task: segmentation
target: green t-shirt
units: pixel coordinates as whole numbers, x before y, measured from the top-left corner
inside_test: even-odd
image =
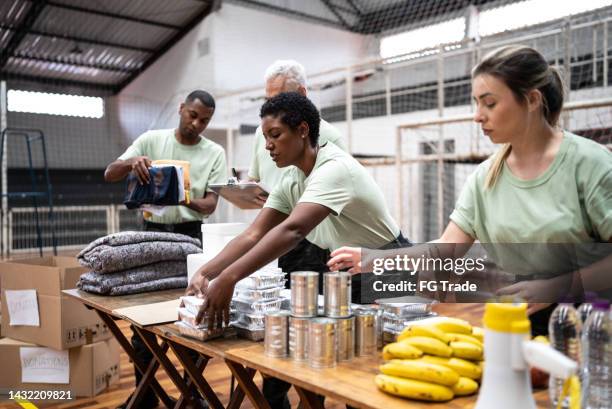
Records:
[[[333,250],[345,245],[372,248],[380,248],[395,239],[399,234],[400,230],[388,211],[383,194],[377,184],[364,167],[359,164],[354,158],[332,143],[320,147],[313,170],[308,177],[297,167],[292,167],[286,171],[266,202],[265,206],[289,215],[298,203],[317,203],[330,209],[332,213],[310,232],[306,239],[322,248]]]
[[[182,160],[190,162],[190,179],[191,185],[190,198],[203,198],[206,191],[210,192],[208,185],[214,183],[227,183],[227,169],[224,149],[219,145],[203,137],[197,145],[183,145],[176,140],[174,128],[164,130],[152,130],[146,132],[136,139],[118,159],[125,160],[137,156],[146,156],[153,160]],[[153,216],[148,220],[156,223],[171,224],[201,220],[205,216],[184,206],[172,206],[167,209],[163,216]]]
[[[260,182],[268,189],[273,190],[281,178],[282,174],[290,168],[278,168],[271,158],[269,153],[265,148],[265,140],[261,125],[256,129],[252,158],[248,173],[249,178]],[[342,149],[346,151],[342,138],[341,133],[334,127],[321,118],[320,124],[319,139],[318,143],[322,146],[328,142],[331,142]]]
[[[604,146],[566,131],[558,152],[549,168],[540,176],[532,180],[522,180],[513,175],[505,163],[499,178],[493,188],[485,190],[484,182],[493,159],[483,162],[468,179],[450,217],[464,232],[483,243],[587,243],[606,242],[612,239],[612,154]],[[550,260],[539,260],[539,251],[521,251],[520,257],[531,266],[531,272],[545,271]],[[498,254],[498,263],[504,267],[521,262],[509,254]],[[541,251],[550,251],[550,246],[540,246]],[[499,251],[504,246],[497,246]]]

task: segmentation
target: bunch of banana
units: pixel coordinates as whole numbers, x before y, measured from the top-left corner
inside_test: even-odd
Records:
[[[445,401],[457,396],[473,394],[478,390],[478,380],[482,378],[483,358],[483,330],[478,327],[472,327],[467,321],[446,317],[438,317],[422,323],[416,323],[406,328],[399,334],[397,342],[389,344],[383,349],[383,359],[387,362],[380,367],[381,374],[376,376],[376,384],[384,391],[395,395],[416,399],[434,401]]]

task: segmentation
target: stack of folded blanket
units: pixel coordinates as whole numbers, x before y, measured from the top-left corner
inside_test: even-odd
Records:
[[[187,272],[186,261],[187,255],[201,252],[201,245],[199,240],[180,234],[160,232],[122,232],[102,237],[94,241],[79,253],[78,258],[79,262],[92,270],[81,276],[77,286],[84,291],[107,295],[122,295],[177,288],[185,288],[187,284]]]

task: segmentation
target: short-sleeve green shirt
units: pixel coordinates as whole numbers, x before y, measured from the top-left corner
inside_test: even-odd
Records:
[[[550,166],[542,175],[532,180],[522,180],[513,175],[505,163],[498,180],[492,189],[485,190],[484,181],[493,160],[484,161],[469,178],[450,217],[464,232],[484,243],[576,243],[605,242],[612,239],[612,154],[605,147],[585,138],[566,132],[559,150]]]
[[[190,177],[191,185],[190,198],[202,198],[208,190],[208,184],[227,182],[227,169],[224,149],[219,145],[203,137],[202,137],[197,145],[183,145],[176,140],[174,128],[163,130],[152,130],[146,132],[136,139],[118,159],[125,160],[137,156],[146,156],[153,160],[160,160],[165,159],[190,161]],[[202,220],[203,215],[184,206],[172,206],[167,209],[163,216],[152,216],[149,220],[156,223],[171,224]]]
[[[272,190],[280,180],[283,173],[290,168],[278,168],[265,148],[265,140],[261,125],[257,129],[255,135],[254,144],[251,162],[248,173],[249,178],[261,182],[267,188]],[[331,142],[342,149],[346,151],[341,134],[336,128],[321,118],[320,124],[319,137],[319,145],[323,145],[329,142]]]
[[[372,248],[380,248],[395,239],[399,234],[400,230],[388,211],[384,197],[379,187],[364,167],[359,164],[353,157],[333,144],[328,143],[319,149],[313,170],[308,177],[298,168],[292,167],[286,171],[266,202],[265,206],[289,215],[298,203],[317,203],[330,209],[332,213],[310,232],[306,239],[322,248],[332,250],[345,245]]]
[[[493,260],[505,270],[518,274],[556,274],[573,270],[572,263],[588,265],[602,257],[607,249],[585,245],[566,246],[572,244],[606,242],[612,239],[612,153],[602,146],[585,138],[566,132],[558,152],[549,168],[540,176],[532,180],[522,180],[513,175],[505,164],[497,181],[493,188],[484,190],[484,182],[493,159],[486,161],[470,176],[450,217],[463,231],[484,244]],[[529,247],[518,245],[506,245],[488,246],[487,243],[528,243]]]

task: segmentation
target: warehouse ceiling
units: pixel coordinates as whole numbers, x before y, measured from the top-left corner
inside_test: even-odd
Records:
[[[221,0],[3,0],[0,3],[0,77],[13,79],[101,89],[115,93],[122,89],[167,51],[188,32],[209,14],[223,5]],[[391,31],[395,28],[430,20],[436,16],[463,13],[468,4],[482,5],[492,0],[228,0],[226,2],[329,26],[361,34],[377,34]]]

